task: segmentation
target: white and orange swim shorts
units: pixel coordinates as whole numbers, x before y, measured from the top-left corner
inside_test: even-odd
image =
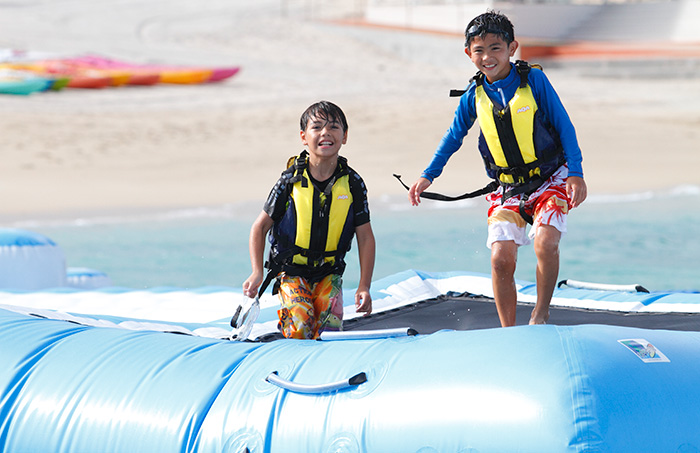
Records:
[[[566,179],[568,175],[568,168],[564,164],[536,191],[529,196],[524,206],[525,212],[533,217],[533,223],[528,235],[526,231],[527,223],[520,214],[520,202],[524,195],[516,195],[502,203],[502,187],[485,197],[490,204],[488,212],[488,230],[487,247],[491,248],[493,243],[499,241],[513,241],[518,245],[528,245],[537,233],[537,229],[542,225],[549,225],[554,227],[564,235],[567,230],[567,217],[569,206],[569,202],[566,190]]]

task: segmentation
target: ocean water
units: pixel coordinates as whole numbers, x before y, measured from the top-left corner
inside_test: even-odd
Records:
[[[248,231],[260,208],[258,206],[230,206],[169,211],[148,214],[25,222],[11,226],[39,232],[51,238],[63,249],[69,267],[86,267],[106,272],[116,286],[133,288],[226,286],[239,287],[249,274]],[[640,284],[651,290],[700,290],[700,187],[692,186],[665,191],[613,196],[592,196],[569,216],[569,232],[561,241],[560,278],[614,284]],[[372,224],[377,242],[377,258],[374,280],[405,270],[490,272],[490,255],[486,245],[486,206],[484,201],[449,203],[427,201],[414,209],[402,198],[371,200]],[[524,246],[519,253],[516,278],[534,282],[536,262],[532,246]],[[344,284],[346,288],[356,287],[359,276],[356,249],[348,254]]]

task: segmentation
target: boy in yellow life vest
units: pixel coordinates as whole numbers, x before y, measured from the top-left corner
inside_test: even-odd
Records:
[[[587,188],[583,178],[582,159],[574,127],[556,92],[543,72],[525,62],[510,63],[518,47],[512,24],[505,15],[490,11],[473,19],[467,26],[465,51],[479,71],[462,96],[452,124],[445,134],[428,167],[409,190],[409,201],[415,206],[419,204],[421,195],[441,173],[451,155],[460,148],[464,137],[478,118],[480,128],[479,147],[488,175],[495,180],[497,189],[486,197],[489,202],[487,246],[491,249],[491,269],[495,301],[502,327],[515,325],[517,297],[514,277],[518,247],[533,240],[537,263],[536,277],[537,299],[529,324],[545,324],[549,317],[549,307],[559,271],[559,241],[566,228],[567,210],[579,206],[587,197]],[[526,229],[528,223],[533,223],[528,235]]]
[[[342,277],[345,267],[344,257],[356,235],[360,268],[360,280],[355,296],[356,311],[370,314],[372,309],[372,300],[369,292],[375,260],[375,240],[371,226],[366,189],[362,179],[339,153],[341,146],[347,143],[348,124],[343,111],[333,103],[322,101],[310,106],[302,115],[300,121],[300,136],[306,150],[288,162],[288,166],[272,189],[263,209],[251,228],[249,243],[252,272],[243,285],[243,293],[249,297],[255,297],[274,276],[277,280],[275,287],[280,298],[279,327],[286,338],[315,339],[325,330],[341,330],[343,314]],[[267,263],[269,279],[263,284],[263,257],[267,233],[270,232],[270,256]]]

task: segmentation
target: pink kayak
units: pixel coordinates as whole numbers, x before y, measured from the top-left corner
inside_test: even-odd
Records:
[[[176,66],[149,64],[138,64],[92,55],[64,60],[73,64],[89,68],[101,70],[123,70],[141,76],[158,74],[160,83],[181,84],[196,84],[221,81],[230,78],[240,71],[240,66],[222,67]]]

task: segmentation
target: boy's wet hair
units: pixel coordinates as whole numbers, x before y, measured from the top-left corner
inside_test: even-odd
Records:
[[[474,38],[478,36],[482,38],[489,33],[495,34],[499,36],[509,45],[514,39],[514,28],[510,20],[502,13],[490,10],[473,19],[468,25],[465,31],[465,47],[469,47]]]
[[[348,128],[348,124],[344,112],[336,105],[328,101],[320,101],[308,107],[301,117],[300,122],[301,131],[305,131],[308,124],[311,118],[314,118],[331,122],[336,121],[341,124],[344,132],[347,132]]]

